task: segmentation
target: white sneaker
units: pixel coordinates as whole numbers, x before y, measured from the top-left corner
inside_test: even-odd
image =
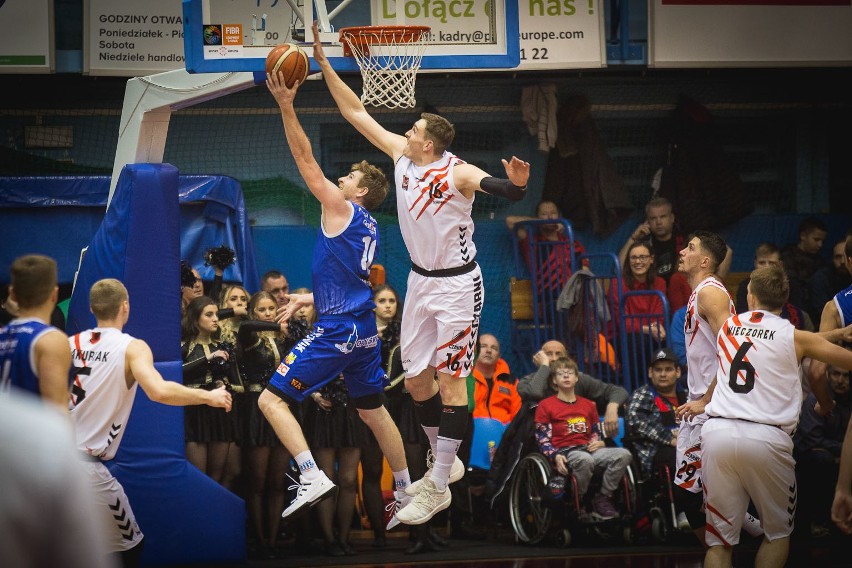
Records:
[[[400,522],[396,515],[400,510],[411,502],[413,498],[407,495],[403,489],[403,491],[394,491],[395,500],[393,502],[389,503],[385,510],[392,513],[386,527],[388,531],[399,525]]]
[[[420,484],[420,488],[418,492],[406,506],[401,508],[396,514],[396,518],[401,522],[410,525],[418,525],[423,524],[430,520],[435,514],[449,507],[451,500],[451,493],[448,487],[441,491],[439,491],[432,480],[428,478],[424,478]]]
[[[291,485],[288,490],[298,489],[296,496],[289,506],[282,512],[282,518],[287,518],[310,507],[327,498],[333,497],[337,494],[338,487],[328,478],[324,472],[320,471],[320,478],[312,481],[306,480],[301,474],[299,481],[295,485]]]
[[[677,525],[677,529],[684,532],[687,532],[691,530],[690,524],[684,512],[679,512],[676,517]]]
[[[427,470],[422,479],[415,481],[405,488],[405,493],[410,496],[416,495],[419,491],[420,485],[424,479],[431,477],[435,461],[435,456],[430,449],[427,454]],[[465,467],[462,461],[456,456],[452,465],[448,481],[449,484],[459,481],[465,474]]]

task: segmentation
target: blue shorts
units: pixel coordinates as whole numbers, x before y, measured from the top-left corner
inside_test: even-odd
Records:
[[[269,381],[269,391],[300,403],[312,393],[342,374],[352,399],[383,393],[387,377],[382,367],[380,344],[374,311],[367,311],[360,314],[346,314],[321,317],[310,334],[294,346],[292,350],[286,355]]]

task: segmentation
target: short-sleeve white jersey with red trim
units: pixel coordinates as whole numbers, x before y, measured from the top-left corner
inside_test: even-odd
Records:
[[[702,397],[709,387],[716,375],[717,365],[716,335],[710,328],[710,323],[699,315],[698,294],[704,287],[712,286],[724,291],[729,300],[730,315],[736,314],[735,306],[725,286],[714,276],[709,276],[698,284],[691,294],[688,301],[684,324],[685,339],[688,371],[688,400],[694,400]]]
[[[467,199],[454,185],[453,168],[465,162],[446,150],[439,160],[421,167],[417,166],[405,156],[401,156],[395,165],[395,179],[398,216],[401,233],[413,263],[426,270],[435,270],[456,268],[472,262],[477,254],[473,240],[474,226],[471,215],[474,198]]]
[[[707,416],[738,419],[775,426],[791,435],[797,424],[802,403],[801,376],[800,363],[796,355],[793,324],[774,314],[762,311],[752,311],[730,317],[723,325],[718,335],[718,350],[719,368],[716,376],[717,382],[711,401],[705,409]]]
[[[77,449],[103,460],[112,459],[115,455],[125,431],[137,388],[136,382],[128,389],[125,376],[125,356],[127,347],[134,338],[114,328],[97,328],[81,332],[69,338],[72,351],[73,381],[70,395],[69,408],[75,426]]]

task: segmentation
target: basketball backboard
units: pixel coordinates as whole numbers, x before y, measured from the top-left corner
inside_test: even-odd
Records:
[[[354,58],[344,56],[338,32],[343,27],[371,25],[425,25],[431,28],[428,44],[421,66],[421,70],[504,69],[517,67],[520,62],[518,3],[512,0],[348,0],[329,2],[320,0],[182,0],[186,69],[191,73],[247,71],[263,73],[266,56],[275,45],[286,42],[300,44],[312,55],[312,23],[315,19],[320,25],[320,37],[332,66],[339,72],[358,72],[359,68]],[[311,71],[318,71],[318,67],[311,57]]]

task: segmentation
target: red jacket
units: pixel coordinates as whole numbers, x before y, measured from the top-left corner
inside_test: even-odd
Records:
[[[501,358],[497,361],[490,393],[487,381],[480,371],[474,368],[473,375],[475,379],[474,396],[475,403],[473,413],[473,418],[494,418],[506,424],[510,422],[520,408],[522,403],[520,396],[517,391],[517,378],[511,374],[508,364]]]
[[[641,327],[653,323],[657,323],[663,327],[665,324],[662,317],[663,313],[663,301],[656,295],[632,296],[625,302],[624,311],[626,315],[642,314],[659,314],[658,318],[651,316],[644,318],[630,318],[625,321],[625,328],[628,333],[636,333],[641,331]],[[634,280],[633,286],[628,286],[626,281],[622,280],[622,290],[624,294],[629,291],[648,290],[655,290],[666,294],[666,281],[662,278],[655,275],[652,286]],[[620,321],[617,308],[615,314],[615,321]]]

